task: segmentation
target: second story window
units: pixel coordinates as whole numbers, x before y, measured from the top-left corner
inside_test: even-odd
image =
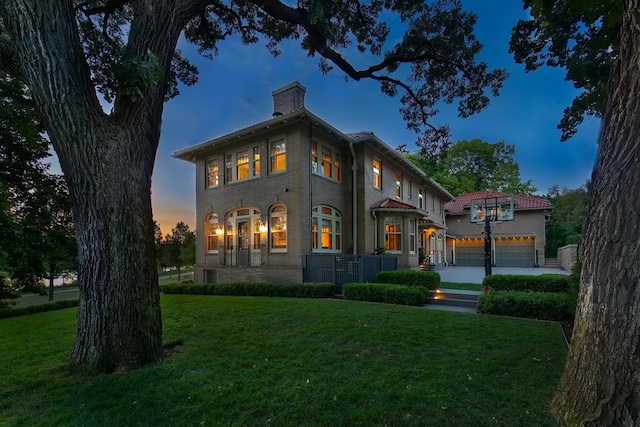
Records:
[[[419,209],[424,209],[424,201],[423,192],[421,188],[419,191],[418,197],[419,205]]]
[[[339,181],[341,178],[341,162],[340,153],[326,146],[318,146],[317,142],[313,141],[311,143],[311,167],[313,172],[333,180]],[[318,159],[318,155],[320,152],[320,159]]]
[[[254,147],[242,149],[233,153],[227,153],[225,156],[225,183],[244,180],[260,176],[260,167],[261,167],[259,146],[254,146]]]
[[[381,189],[381,163],[379,159],[375,158],[374,157],[372,165],[373,175],[373,187],[379,189]]]
[[[402,197],[402,175],[398,174],[396,174],[395,189],[395,195],[397,199],[401,199]]]
[[[216,159],[212,159],[208,160],[206,164],[207,174],[207,185],[206,183],[207,188],[213,187],[217,187],[219,184],[219,161],[216,157]]]
[[[271,171],[272,173],[277,172],[286,171],[286,143],[284,139],[276,141],[271,142],[270,147],[270,157]]]

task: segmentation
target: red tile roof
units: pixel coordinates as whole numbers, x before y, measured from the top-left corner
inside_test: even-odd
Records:
[[[417,210],[417,207],[397,200],[389,199],[391,198],[386,198],[376,203],[371,206],[372,209],[404,209]]]
[[[471,200],[487,197],[496,197],[507,196],[508,194],[495,190],[490,190],[482,192],[464,193],[451,202],[445,203],[445,210],[451,214],[462,214],[468,212]],[[548,209],[552,209],[552,204],[546,199],[531,196],[521,195],[514,195],[514,210],[525,210]]]

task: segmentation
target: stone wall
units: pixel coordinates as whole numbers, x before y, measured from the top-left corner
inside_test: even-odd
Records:
[[[564,270],[571,271],[574,265],[577,261],[577,244],[571,244],[560,248],[558,248],[557,257],[560,268]]]

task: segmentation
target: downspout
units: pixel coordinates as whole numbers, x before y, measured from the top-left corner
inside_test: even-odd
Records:
[[[353,225],[352,230],[353,250],[353,254],[356,255],[358,254],[358,234],[357,227],[358,223],[357,220],[357,167],[356,156],[352,141],[350,141],[349,146],[352,156],[352,219]]]
[[[378,229],[376,212],[373,210],[371,210],[371,214],[374,220],[374,250],[375,252],[378,248]]]

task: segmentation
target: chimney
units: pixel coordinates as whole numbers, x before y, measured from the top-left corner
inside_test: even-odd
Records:
[[[274,103],[274,109],[273,116],[275,117],[289,113],[300,108],[304,108],[304,99],[306,88],[297,81],[295,81],[273,91],[272,92]]]

